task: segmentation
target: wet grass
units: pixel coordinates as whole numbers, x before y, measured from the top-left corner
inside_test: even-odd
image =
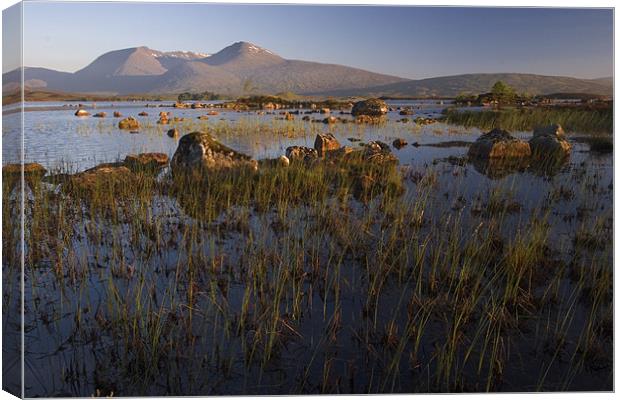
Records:
[[[177,176],[114,169],[112,173],[72,176],[69,166],[50,172],[55,177],[26,188],[27,349],[32,370],[50,371],[29,376],[34,384],[29,395],[179,395],[587,390],[611,390],[613,310],[611,210],[607,202],[612,189],[591,164],[570,165],[567,181],[554,181],[535,190],[550,190],[544,202],[534,203],[506,178],[475,189],[466,178],[476,172],[464,160],[412,167],[373,164],[353,157],[279,167],[274,162],[262,161],[258,172],[241,170]],[[222,140],[250,136],[259,148],[264,138],[298,139],[329,131],[360,139],[365,128],[355,124],[329,124],[259,119],[249,114],[236,121],[190,118],[165,126],[145,121],[140,134],[163,136],[171,126],[184,131],[207,130]],[[3,261],[7,304],[16,299],[20,260],[19,203],[14,181],[4,180],[3,195]],[[451,135],[463,131],[437,124],[424,128],[414,124],[388,123],[377,128],[384,132],[417,135],[424,129]],[[110,121],[83,127],[83,135],[115,131]]]
[[[32,370],[40,370],[29,395],[165,395],[515,391],[572,390],[611,390],[613,265],[610,238],[612,210],[604,205],[611,190],[598,174],[583,166],[571,166],[568,185],[552,185],[541,204],[529,204],[511,184],[493,184],[469,194],[466,166],[440,163],[413,171],[393,165],[375,165],[354,157],[281,167],[262,161],[258,171],[215,172],[174,177],[164,170],[160,177],[148,171],[76,177],[57,175],[71,170],[52,171],[59,179],[26,188],[27,347]],[[3,180],[3,254],[5,273],[18,274],[20,264],[17,191]],[[218,136],[243,134],[257,126],[217,124]],[[568,230],[573,233],[566,241],[558,232]],[[295,127],[297,122],[282,122],[282,127]]]
[[[463,111],[448,109],[445,113],[445,119],[447,123],[471,127],[476,127],[486,130],[497,128],[513,131],[532,131],[535,127],[553,124],[559,124],[568,132],[574,132],[590,134],[603,134],[610,135],[613,131],[613,107],[591,109],[581,107],[577,108],[571,107],[537,107],[535,108],[512,108],[499,110]]]

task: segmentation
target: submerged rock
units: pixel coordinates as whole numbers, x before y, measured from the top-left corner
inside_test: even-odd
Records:
[[[379,141],[372,141],[364,146],[363,155],[363,160],[377,164],[398,163],[398,159],[391,151],[390,147],[386,143]]]
[[[405,140],[401,138],[398,138],[393,141],[393,147],[397,148],[395,149],[400,149],[408,145],[408,144]]]
[[[552,158],[561,158],[570,154],[571,147],[570,143],[566,140],[562,127],[558,124],[554,124],[543,127],[538,127],[533,131],[533,136],[529,141],[530,148],[532,153],[535,157],[547,159]]]
[[[131,116],[119,121],[118,127],[121,129],[132,130],[136,130],[140,128],[140,124],[139,124],[138,120]]]
[[[79,117],[88,116],[90,115],[90,113],[83,109],[78,109],[75,113],[74,115]]]
[[[354,116],[366,115],[369,116],[382,116],[387,114],[389,108],[386,102],[382,100],[378,99],[369,99],[362,101],[356,102],[353,106],[351,113]]]
[[[143,112],[138,113],[138,116],[146,116],[150,115],[148,113],[143,111]]]
[[[94,114],[93,117],[101,118],[105,118],[107,115],[107,113],[105,112],[101,112]]]
[[[253,170],[257,169],[258,163],[250,157],[227,147],[217,141],[207,132],[194,132],[185,135],[180,139],[178,147],[172,159],[171,166],[174,174],[184,174],[203,169],[210,170],[221,170],[237,168],[247,168]]]
[[[360,115],[356,117],[355,122],[361,124],[378,124],[385,121],[385,117],[381,116]]]
[[[498,129],[493,130],[480,136],[471,146],[468,152],[468,156],[474,158],[481,158],[485,159],[489,158],[504,159],[529,157],[531,154],[530,145],[524,141],[513,137],[506,131]]]
[[[113,114],[114,117],[118,118],[122,117],[122,114],[120,112],[116,111]]]
[[[314,148],[317,152],[319,157],[323,157],[328,152],[339,149],[341,146],[337,139],[330,132],[325,134],[317,134],[314,144]]]
[[[310,161],[314,160],[318,158],[318,153],[316,149],[311,148],[303,146],[291,146],[286,149],[286,155],[291,162],[296,161]]]
[[[523,158],[490,158],[470,157],[469,161],[473,166],[475,170],[481,174],[486,176],[491,179],[500,179],[512,174],[526,171],[530,164],[530,158],[527,157]]]

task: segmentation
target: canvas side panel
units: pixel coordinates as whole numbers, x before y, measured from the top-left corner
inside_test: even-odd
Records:
[[[2,181],[2,265],[3,269],[2,290],[2,332],[3,370],[2,389],[16,396],[22,397],[22,366],[23,362],[22,351],[22,264],[22,210],[23,200],[21,187],[22,177],[22,141],[23,137],[22,122],[22,2],[4,10],[2,14],[3,24],[3,74],[2,159],[3,168]]]

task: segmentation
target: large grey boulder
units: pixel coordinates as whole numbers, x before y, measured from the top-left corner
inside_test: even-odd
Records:
[[[506,131],[499,129],[493,129],[493,130],[480,136],[469,148],[468,156],[473,158],[494,159],[505,159],[529,157],[531,153],[530,145],[525,141],[515,138]]]
[[[184,174],[207,170],[228,170],[238,168],[246,168],[255,171],[258,167],[258,163],[250,157],[231,149],[215,140],[209,133],[203,132],[192,132],[182,137],[179,141],[179,145],[171,161],[171,166],[173,174]]]
[[[369,99],[362,101],[356,102],[353,106],[351,113],[354,116],[364,115],[371,116],[382,116],[388,113],[389,108],[386,102],[382,100],[378,99]]]

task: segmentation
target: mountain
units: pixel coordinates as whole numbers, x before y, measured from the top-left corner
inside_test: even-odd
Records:
[[[511,73],[484,74],[468,74],[415,80],[354,90],[336,90],[320,93],[324,95],[341,96],[381,96],[404,97],[437,97],[441,96],[452,97],[462,93],[471,93],[476,94],[488,92],[495,82],[500,80],[516,89],[520,93],[538,94],[565,93],[585,93],[603,95],[613,95],[612,79],[608,78],[596,79],[581,79],[569,77]]]
[[[411,97],[454,96],[463,92],[479,93],[488,91],[497,80],[502,80],[522,92],[545,94],[559,92],[587,93],[611,95],[613,78],[603,78],[590,80],[562,77],[521,74],[472,74],[416,80],[411,80],[340,65],[286,59],[268,50],[247,42],[237,42],[213,54],[182,51],[163,52],[143,46],[112,51],[101,55],[88,65],[74,73],[61,72],[43,68],[24,68],[25,88],[79,93],[118,94],[164,94],[209,91],[232,96],[247,94],[272,94],[282,92],[336,96],[404,96]],[[19,85],[21,74],[19,69],[3,74],[3,91],[13,90]]]
[[[237,95],[251,93],[274,93],[286,91],[301,93],[319,91],[354,89],[406,81],[402,78],[380,74],[343,66],[285,59],[270,51],[248,42],[237,42],[211,55],[202,53],[182,52],[163,52],[144,47],[129,48],[105,53],[84,68],[74,73],[57,72],[62,79],[52,76],[38,68],[25,68],[26,87],[89,93],[123,94],[134,93],[169,93],[210,91],[224,94]],[[19,73],[11,72],[3,75],[3,84],[19,81]]]

